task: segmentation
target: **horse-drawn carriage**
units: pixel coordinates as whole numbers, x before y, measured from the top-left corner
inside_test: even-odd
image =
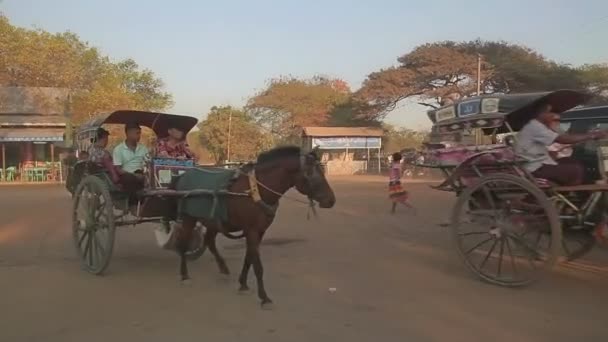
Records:
[[[446,179],[434,189],[457,193],[457,200],[452,212],[449,226],[458,251],[467,267],[483,279],[492,283],[504,286],[519,286],[528,284],[552,267],[559,260],[571,261],[584,255],[591,250],[595,243],[592,231],[606,213],[608,185],[605,180],[604,157],[601,146],[605,144],[600,140],[594,166],[587,165],[587,184],[575,186],[558,186],[544,179],[535,178],[523,165],[530,161],[517,156],[509,143],[439,149],[427,155],[423,166],[442,170]],[[428,112],[436,128],[442,133],[457,132],[476,128],[495,138],[498,134],[517,132],[533,118],[538,107],[549,103],[556,113],[564,112],[584,103],[588,98],[584,93],[563,90],[552,92],[524,94],[490,95],[471,98]]]
[[[265,231],[273,222],[280,198],[292,187],[309,198],[311,206],[316,202],[323,208],[331,208],[335,202],[335,197],[323,174],[315,152],[303,153],[298,147],[283,147],[262,153],[257,160],[237,168],[204,167],[196,166],[193,160],[147,157],[144,164],[143,177],[145,186],[135,194],[127,192],[122,186],[111,179],[108,171],[87,160],[77,162],[66,185],[73,196],[73,239],[84,268],[90,273],[100,274],[107,268],[112,254],[116,228],[149,222],[157,224],[171,222],[170,229],[164,232],[157,229],[157,236],[165,234],[164,238],[170,238],[174,232],[174,248],[180,256],[180,274],[183,280],[189,280],[186,260],[197,258],[208,248],[215,258],[221,272],[228,273],[228,267],[215,246],[215,237],[220,233],[231,239],[247,238],[247,253],[239,280],[242,291],[247,289],[247,273],[252,265],[258,281],[258,294],[263,304],[270,302],[262,283],[261,262],[258,249]],[[100,116],[79,127],[75,139],[80,150],[89,147],[99,128],[106,124],[121,124],[136,123],[141,126],[150,128],[158,138],[166,137],[169,128],[179,128],[185,132],[190,131],[198,121],[194,117],[137,111],[119,111]]]
[[[109,264],[114,244],[115,228],[149,222],[160,223],[162,218],[167,217],[168,199],[173,193],[166,194],[167,188],[173,177],[195,167],[195,161],[147,156],[144,167],[144,189],[137,194],[137,205],[134,211],[130,204],[130,195],[111,179],[109,172],[88,160],[83,160],[76,163],[69,174],[66,186],[73,196],[73,236],[78,253],[82,260],[84,269],[93,274],[101,274]],[[169,126],[179,127],[188,133],[196,124],[198,119],[186,116],[138,111],[117,111],[96,117],[78,128],[75,138],[75,147],[80,151],[87,151],[94,142],[98,129],[104,125],[136,123],[153,131],[157,138],[163,138],[167,136]],[[199,246],[195,246],[189,252],[191,259],[200,256],[201,247],[199,238]]]

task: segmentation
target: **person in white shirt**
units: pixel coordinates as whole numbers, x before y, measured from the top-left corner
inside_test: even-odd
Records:
[[[560,114],[553,112],[551,105],[541,105],[538,110],[536,116],[521,129],[514,144],[515,153],[529,161],[523,166],[536,177],[546,179],[560,185],[579,185],[583,183],[584,179],[584,167],[579,161],[569,157],[562,158],[555,160],[550,156],[548,147],[554,143],[570,145],[591,140],[603,138],[608,136],[607,131],[596,131],[583,134],[570,134],[566,133],[560,134],[553,129],[560,122]]]

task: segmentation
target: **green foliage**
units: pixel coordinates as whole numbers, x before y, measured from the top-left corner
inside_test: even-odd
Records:
[[[34,30],[21,28],[11,25],[7,18],[0,15],[0,51],[6,51],[10,53],[0,53],[0,84],[11,86],[36,87],[54,87],[71,89],[73,103],[72,108],[74,122],[79,123],[101,112],[127,108],[131,109],[162,110],[172,106],[171,95],[163,91],[163,82],[151,70],[141,70],[135,61],[129,59],[115,63],[111,62],[108,57],[101,55],[97,49],[82,41],[76,34],[69,32],[53,34],[40,29]]]
[[[415,131],[407,128],[393,126],[385,123],[384,128],[385,134],[383,138],[383,144],[385,151],[396,152],[406,148],[419,148],[428,136],[428,132]]]
[[[595,64],[593,65],[584,65],[578,69],[581,83],[585,84],[592,93],[597,96],[592,100],[596,104],[608,104],[608,64]]]
[[[601,97],[606,97],[606,88],[608,84],[608,67],[604,65],[587,65],[579,68],[557,63],[546,58],[537,52],[524,46],[503,42],[477,40],[469,42],[455,42],[449,41],[420,45],[409,53],[398,58],[399,66],[378,71],[370,74],[359,91],[354,95],[355,100],[365,104],[362,108],[363,115],[368,118],[380,120],[389,112],[394,109],[398,102],[407,98],[416,98],[422,105],[436,107],[449,101],[473,95],[477,93],[477,67],[478,56],[482,56],[481,93],[500,93],[541,91],[563,89],[577,89],[590,91]]]
[[[285,141],[298,136],[302,127],[311,126],[326,126],[331,123],[334,109],[347,106],[352,95],[347,84],[341,80],[318,77],[307,80],[303,80],[290,77],[271,80],[268,87],[250,99],[248,103],[247,108],[258,123],[267,129],[280,140]],[[339,122],[347,121],[347,112],[341,112]]]
[[[201,145],[209,152],[218,164],[228,159],[228,143],[230,135],[230,160],[243,161],[253,160],[262,151],[271,147],[271,139],[269,135],[260,130],[251,116],[245,111],[228,106],[218,107],[212,107],[205,120],[201,122],[198,126],[200,130],[199,137]]]

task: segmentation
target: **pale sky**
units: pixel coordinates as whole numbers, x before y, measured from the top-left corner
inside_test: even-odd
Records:
[[[441,0],[432,1],[382,0],[373,1],[345,0],[272,1],[266,0],[235,1],[83,0],[2,0],[0,9],[14,24],[26,27],[37,27],[53,32],[70,30],[114,59],[133,58],[143,67],[151,69],[165,81],[167,90],[174,95],[175,105],[170,112],[202,117],[212,105],[243,105],[248,97],[264,87],[268,79],[284,75],[308,77],[318,74],[342,78],[355,90],[370,72],[397,64],[396,59],[419,44],[441,40],[504,40],[527,45],[560,62],[575,64],[608,62],[608,1],[602,0],[455,1]],[[416,129],[430,127],[424,108],[414,105],[404,105],[390,115],[386,121]]]

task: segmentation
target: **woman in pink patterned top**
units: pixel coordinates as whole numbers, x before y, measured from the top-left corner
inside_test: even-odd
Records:
[[[168,135],[166,138],[160,139],[157,142],[155,153],[156,157],[164,158],[187,159],[195,159],[195,156],[190,149],[185,139],[185,133],[181,129],[174,127],[170,127],[168,130]]]
[[[389,172],[389,198],[392,202],[391,214],[394,214],[398,203],[411,207],[408,202],[408,195],[407,191],[403,189],[401,182],[401,178],[402,172],[401,163],[402,157],[401,153],[393,153],[392,158],[391,166]]]

